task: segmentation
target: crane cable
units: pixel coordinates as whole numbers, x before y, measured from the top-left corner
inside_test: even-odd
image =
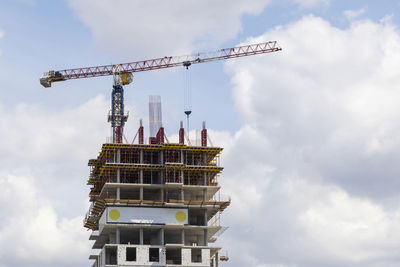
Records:
[[[189,138],[189,129],[190,131],[189,124],[189,119],[191,112],[192,114],[191,97],[191,71],[189,68],[190,65],[186,65],[184,70],[183,71],[184,92],[184,114],[186,115],[187,121],[187,133]]]

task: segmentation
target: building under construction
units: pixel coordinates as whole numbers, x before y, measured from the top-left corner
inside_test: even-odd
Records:
[[[219,164],[219,158],[222,148],[211,146],[204,123],[198,139],[193,145],[186,134],[181,121],[178,142],[170,143],[166,137],[162,123],[161,102],[159,97],[151,97],[149,108],[149,140],[145,142],[143,126],[141,122],[134,141],[138,137],[136,143],[128,144],[124,135],[124,125],[128,117],[124,112],[124,86],[132,82],[133,73],[183,66],[187,69],[193,64],[244,57],[281,51],[276,41],[265,42],[182,56],[172,56],[119,64],[87,67],[45,72],[39,82],[45,87],[50,87],[55,82],[112,75],[114,80],[111,98],[111,109],[108,119],[112,128],[112,137],[102,147],[98,157],[89,161],[90,173],[88,183],[91,187],[89,196],[92,203],[84,220],[84,226],[92,231],[90,239],[94,241],[93,248],[98,251],[89,257],[94,260],[93,267],[116,266],[179,266],[220,267],[220,260],[227,260],[227,255],[220,255],[220,248],[211,245],[226,228],[220,226],[220,214],[230,203],[230,198],[221,197],[217,178],[223,169]],[[185,114],[189,117],[191,110],[185,110]]]
[[[92,230],[90,240],[94,240],[93,249],[98,249],[99,253],[89,257],[94,260],[93,267],[116,266],[194,266],[215,267],[220,266],[220,260],[226,260],[226,255],[219,254],[220,248],[211,245],[225,228],[220,225],[220,213],[231,203],[228,197],[221,197],[217,178],[223,169],[219,164],[219,158],[222,148],[210,146],[208,141],[207,130],[204,123],[201,132],[201,138],[192,145],[181,123],[179,131],[179,143],[169,143],[165,135],[161,120],[161,104],[158,98],[151,98],[149,107],[150,115],[150,135],[147,145],[144,136],[144,129],[142,122],[137,132],[137,144],[104,143],[97,159],[89,159],[90,173],[88,183],[91,187],[89,196],[92,203],[84,221],[84,226]]]

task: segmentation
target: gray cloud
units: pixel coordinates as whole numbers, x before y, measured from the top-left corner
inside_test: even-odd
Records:
[[[245,14],[257,15],[261,13],[270,0],[261,0],[246,2],[237,0],[231,1],[197,1],[193,0],[183,1],[174,0],[170,1],[135,1],[117,0],[112,2],[103,0],[99,1],[87,0],[81,1],[69,0],[70,5],[77,13],[79,18],[89,27],[98,46],[114,54],[123,55],[134,53],[135,57],[156,56],[178,55],[201,49],[208,49],[218,47],[221,43],[233,39],[241,30],[241,17]]]
[[[400,129],[398,117],[400,112],[396,99],[400,98],[398,58],[400,54],[399,34],[393,25],[387,22],[356,21],[347,29],[337,29],[319,17],[307,16],[297,22],[268,31],[263,35],[247,41],[254,42],[277,39],[285,50],[280,53],[229,62],[225,67],[234,82],[233,95],[243,126],[234,136],[217,137],[217,143],[223,143],[226,137],[228,146],[223,157],[225,172],[221,180],[223,187],[232,197],[232,207],[226,211],[224,222],[232,227],[220,242],[231,251],[231,266],[395,266],[399,264],[400,254],[398,250],[400,230],[398,224],[400,209],[396,204],[399,198],[398,164],[400,139],[396,136]]]
[[[309,16],[294,24],[271,31],[252,41],[260,41],[272,36],[279,41],[284,48],[282,53],[249,59],[245,62],[228,63],[228,69],[233,75],[235,101],[242,121],[260,131],[275,148],[283,152],[288,151],[297,162],[318,170],[323,178],[340,185],[350,192],[368,196],[385,197],[389,193],[397,194],[395,189],[398,184],[396,173],[400,173],[396,161],[400,155],[398,151],[400,140],[395,133],[400,129],[397,100],[400,94],[396,86],[399,81],[397,62],[400,46],[394,44],[400,37],[391,24],[376,24],[368,21],[354,23],[348,30],[339,30],[321,19]],[[276,158],[277,164],[282,163],[281,159]]]

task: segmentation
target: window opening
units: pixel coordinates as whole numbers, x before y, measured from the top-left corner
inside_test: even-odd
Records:
[[[149,251],[149,261],[152,262],[159,262],[159,248],[150,248]]]
[[[126,250],[126,261],[136,261],[136,247],[127,247]]]

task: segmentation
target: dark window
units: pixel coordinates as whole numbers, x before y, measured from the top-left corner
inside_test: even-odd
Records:
[[[197,263],[198,263],[202,262],[201,249],[192,249],[191,254],[192,262]]]
[[[159,248],[150,248],[149,251],[149,261],[152,262],[159,262]]]
[[[106,265],[116,265],[117,263],[117,248],[115,247],[107,247],[105,251],[106,255]]]
[[[168,264],[181,265],[182,260],[181,262],[182,257],[181,253],[181,249],[177,249],[174,248],[170,249],[166,249],[166,263]]]
[[[135,247],[131,248],[133,247],[130,247],[126,248],[126,261],[136,261],[136,249]]]

